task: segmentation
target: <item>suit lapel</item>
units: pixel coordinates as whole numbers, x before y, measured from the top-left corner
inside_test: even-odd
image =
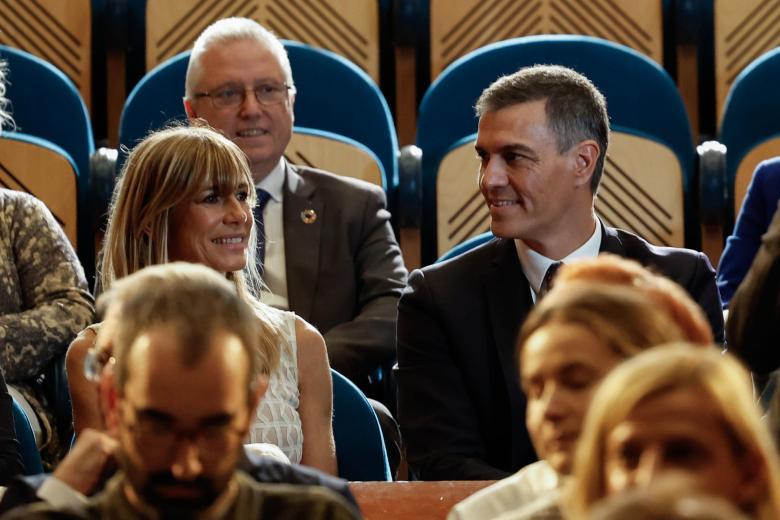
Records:
[[[511,419],[512,438],[517,439],[525,431],[524,424],[525,401],[518,387],[517,366],[515,354],[515,345],[519,327],[532,306],[529,284],[522,271],[513,241],[501,239],[496,245],[491,269],[486,278],[485,284],[486,298],[495,344],[509,400]],[[512,460],[517,460],[520,442],[512,442]]]
[[[324,203],[317,195],[315,187],[298,174],[294,166],[287,164],[284,188],[283,218],[285,245],[285,255],[286,277],[289,308],[307,321],[311,320],[312,309],[319,267],[320,244],[324,213]],[[317,217],[313,222],[305,223],[302,215],[307,210],[313,210]],[[295,190],[290,190],[290,184],[295,185]]]

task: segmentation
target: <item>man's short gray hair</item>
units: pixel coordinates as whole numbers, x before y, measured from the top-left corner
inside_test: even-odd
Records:
[[[288,55],[281,41],[270,31],[255,21],[248,18],[238,17],[231,17],[218,20],[207,27],[197,38],[192,49],[187,70],[185,84],[185,99],[191,100],[194,93],[194,72],[199,66],[202,55],[213,46],[236,41],[247,40],[257,41],[271,51],[277,58],[283,70],[286,82],[290,87],[294,86],[292,73]]]
[[[493,112],[514,105],[546,99],[545,109],[549,127],[556,136],[559,153],[564,153],[583,140],[592,139],[596,141],[600,149],[591,181],[591,191],[595,195],[599,186],[609,142],[609,122],[605,98],[590,80],[581,74],[567,67],[552,65],[537,65],[523,68],[512,74],[501,77],[483,91],[476,103],[476,113],[480,117],[487,112]]]

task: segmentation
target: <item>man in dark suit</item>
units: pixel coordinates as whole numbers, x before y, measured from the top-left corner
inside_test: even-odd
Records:
[[[413,272],[398,309],[398,410],[410,467],[421,479],[500,479],[537,459],[524,425],[525,399],[519,387],[514,349],[517,331],[559,262],[565,262],[607,251],[650,265],[682,285],[705,310],[717,338],[722,339],[723,321],[712,266],[703,254],[683,249],[656,247],[627,232],[603,226],[593,211],[609,138],[608,119],[604,97],[588,79],[571,70],[555,66],[535,66],[499,79],[484,91],[477,103],[479,126],[476,149],[480,159],[479,184],[491,216],[491,229],[497,238],[457,258]]]
[[[397,302],[405,285],[407,273],[389,221],[385,194],[380,187],[310,168],[290,164],[282,157],[292,135],[294,102],[296,93],[289,61],[281,42],[262,26],[247,18],[230,18],[218,21],[203,32],[194,45],[187,72],[184,104],[189,118],[202,118],[234,140],[247,155],[261,202],[255,215],[258,228],[265,240],[258,252],[258,260],[264,266],[263,277],[269,289],[263,300],[274,306],[291,310],[318,328],[326,340],[331,366],[362,386],[374,368],[394,357]]]

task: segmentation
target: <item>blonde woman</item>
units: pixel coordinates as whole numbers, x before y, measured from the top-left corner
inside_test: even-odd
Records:
[[[271,375],[269,388],[250,430],[248,442],[275,444],[293,462],[305,464],[332,474],[336,473],[335,450],[331,425],[332,386],[324,340],[316,330],[292,313],[272,309],[255,298],[262,284],[254,264],[255,238],[252,211],[255,201],[255,192],[245,156],[235,144],[211,129],[203,127],[178,127],[151,134],[130,153],[113,196],[100,269],[100,280],[104,289],[109,289],[114,281],[149,265],[180,261],[204,264],[222,273],[233,282],[239,295],[253,306],[262,325],[263,335],[260,348],[271,358],[280,358],[279,367]],[[84,331],[71,346],[68,355],[69,382],[73,401],[76,432],[86,427],[103,429],[94,383],[86,378],[83,369],[85,358],[95,342],[95,332],[92,326]]]
[[[594,395],[575,457],[573,485],[569,503],[572,518],[586,518],[595,503],[601,499],[628,489],[645,487],[660,477],[675,474],[684,476],[692,483],[689,488],[724,498],[736,506],[749,517],[758,520],[780,519],[780,475],[774,447],[754,402],[749,374],[732,356],[712,349],[696,349],[687,344],[674,344],[653,349],[628,361],[608,376]]]

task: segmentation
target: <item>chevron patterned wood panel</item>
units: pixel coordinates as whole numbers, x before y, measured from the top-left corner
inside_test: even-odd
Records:
[[[294,132],[291,140],[285,150],[284,157],[293,164],[300,164],[333,172],[340,173],[375,184],[382,187],[382,175],[380,165],[371,154],[367,153],[362,149],[339,140],[326,137]]]
[[[437,218],[437,256],[441,256],[450,249],[471,237],[489,230],[490,216],[478,186],[479,161],[474,150],[474,142],[468,142],[449,152],[441,161],[436,182]]]
[[[654,141],[614,131],[611,136],[611,142],[595,206],[597,214],[609,225],[632,231],[651,243],[658,245],[681,247],[685,245],[682,171],[679,161],[670,149]]]
[[[58,153],[27,143],[0,138],[0,187],[29,193],[44,202],[63,229],[74,247],[77,248],[77,183],[76,174],[68,160]]]
[[[58,68],[72,80],[89,109],[91,105],[91,0],[0,0],[0,44],[23,50],[43,59]]]
[[[364,0],[178,0],[174,2],[167,0],[147,0],[147,71],[169,57],[191,48],[196,38],[208,25],[221,18],[236,16],[243,16],[257,21],[281,38],[299,41],[340,54],[364,69],[375,81],[379,82],[379,14],[377,2]]]
[[[577,0],[430,0],[431,10],[431,79],[435,78],[446,66],[459,57],[486,44],[515,37],[542,34],[577,34],[594,36],[617,42],[636,49],[661,64],[663,59],[662,0],[589,0],[585,2]]]
[[[725,100],[734,80],[748,64],[766,52],[780,45],[780,0],[715,0],[715,43],[717,111],[719,120]]]

